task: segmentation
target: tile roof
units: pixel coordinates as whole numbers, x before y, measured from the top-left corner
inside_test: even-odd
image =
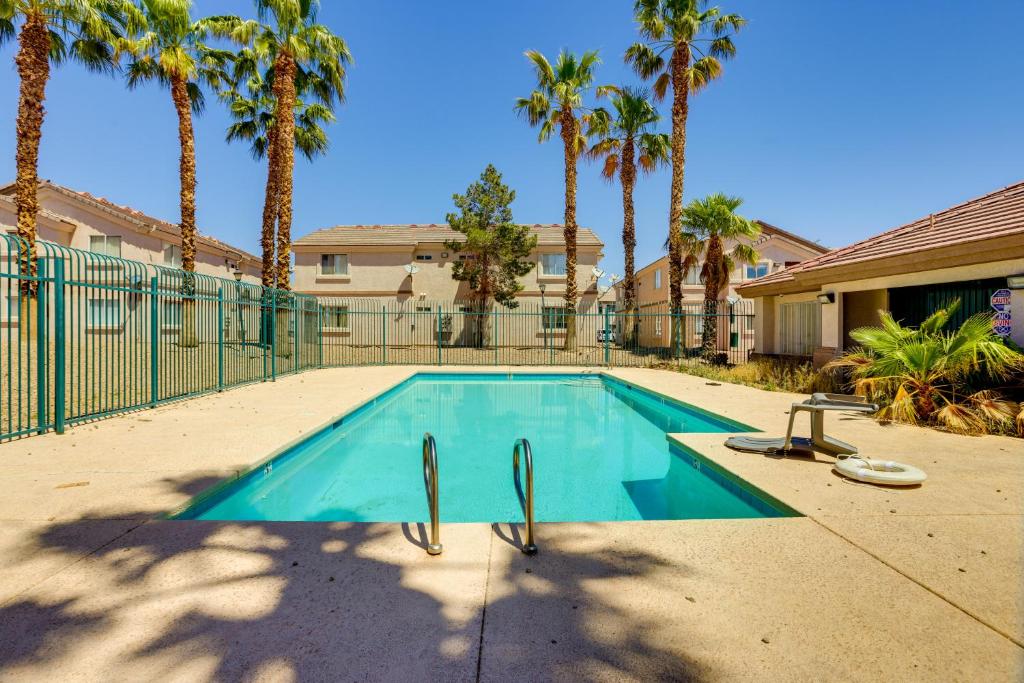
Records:
[[[321,229],[307,235],[293,242],[294,246],[314,246],[318,245],[339,246],[414,246],[421,243],[436,243],[463,238],[463,234],[451,229],[447,224],[402,224],[398,225],[344,225]],[[543,246],[564,245],[563,226],[559,224],[536,224],[529,226],[532,233],[538,237],[538,244]],[[577,235],[577,244],[581,246],[603,246],[602,242],[590,229],[578,228]]]
[[[914,254],[997,238],[1024,235],[1024,180],[998,190],[853,244],[829,252],[743,285],[739,289],[789,282],[799,278],[801,274],[844,266],[851,266],[896,256]]]
[[[117,214],[140,226],[148,228],[153,227],[180,236],[179,226],[148,215],[131,207],[118,204],[102,197],[95,196],[87,192],[75,190],[52,182],[48,180],[40,180],[40,186],[49,188],[61,194],[90,204],[103,210]],[[260,257],[254,255],[213,237],[197,232],[197,242],[243,257],[248,260],[261,261]],[[8,195],[14,192],[14,183],[0,189],[0,194]]]

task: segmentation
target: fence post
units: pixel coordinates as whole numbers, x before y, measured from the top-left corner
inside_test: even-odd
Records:
[[[317,326],[318,348],[318,365],[321,369],[323,366],[323,326],[322,307],[318,300],[316,303],[317,309]]]
[[[610,365],[610,348],[609,344],[610,328],[610,320],[609,311],[606,306],[604,313],[604,358],[606,367]]]
[[[225,363],[224,352],[224,302],[223,287],[218,287],[217,297],[218,313],[217,319],[218,331],[217,337],[218,341],[218,391],[223,391],[224,385],[224,367]]]
[[[64,434],[65,423],[65,320],[64,263],[63,259],[54,259],[54,300],[55,304],[54,313],[55,348],[54,369],[54,427],[57,434]]]
[[[150,399],[150,407],[155,408],[159,397],[159,375],[158,371],[159,331],[158,316],[159,312],[158,301],[158,278],[155,276],[151,278],[150,287]]]
[[[277,323],[277,315],[276,288],[271,291],[271,314],[270,337],[270,352],[271,374],[271,380],[276,382],[276,363]]]
[[[495,354],[494,363],[497,367],[499,363],[499,321],[498,310],[495,306],[493,310],[492,333],[492,339],[495,349]]]
[[[440,367],[442,363],[441,340],[442,326],[442,316],[441,307],[439,303],[438,307],[437,318],[437,363]]]
[[[382,305],[381,312],[382,345],[383,355],[383,364],[387,366],[387,309],[386,305]]]
[[[48,348],[47,303],[46,291],[48,279],[46,275],[46,259],[37,259],[39,280],[36,288],[37,306],[36,334],[37,342],[37,410],[38,434],[44,433],[47,428],[47,414],[48,398],[47,394],[48,382],[46,366],[49,354]]]

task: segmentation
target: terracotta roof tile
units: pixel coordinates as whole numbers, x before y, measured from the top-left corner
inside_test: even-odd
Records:
[[[906,254],[911,254],[996,238],[1024,234],[1024,180],[991,193],[968,201],[842,248],[837,249],[743,285],[739,289],[795,280],[802,273],[855,264]]]
[[[48,187],[66,196],[83,200],[106,210],[126,217],[133,221],[146,227],[154,227],[176,235],[180,235],[179,226],[148,215],[131,207],[121,205],[102,197],[98,197],[87,192],[75,190],[52,182],[48,180],[41,180],[39,185]],[[242,256],[247,260],[260,261],[261,258],[211,236],[197,233],[197,242]],[[13,184],[0,189],[0,193],[7,194],[13,191]]]
[[[462,234],[449,228],[447,224],[400,224],[396,225],[344,225],[320,229],[293,242],[297,246],[355,246],[359,245],[376,246],[413,246],[423,243],[437,243],[461,238]],[[538,237],[538,244],[543,246],[564,245],[563,226],[559,224],[535,224],[530,227],[531,232]],[[601,240],[589,229],[579,228],[577,234],[577,243],[582,246],[603,246]]]

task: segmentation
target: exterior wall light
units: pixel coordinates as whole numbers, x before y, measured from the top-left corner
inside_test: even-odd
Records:
[[[831,304],[835,303],[836,296],[834,291],[828,291],[817,295],[816,299],[819,303],[824,304]]]
[[[1007,276],[1007,285],[1009,289],[1016,289],[1014,290],[1024,289],[1024,274],[1017,274],[1019,275]]]

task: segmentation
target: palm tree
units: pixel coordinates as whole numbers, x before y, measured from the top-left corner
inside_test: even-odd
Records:
[[[535,68],[537,86],[527,98],[519,98],[515,106],[518,113],[526,118],[530,126],[540,127],[539,142],[545,142],[558,127],[563,142],[565,190],[564,235],[566,254],[566,329],[565,350],[574,350],[576,341],[575,317],[578,296],[576,276],[577,245],[576,202],[577,180],[577,158],[586,151],[586,140],[580,118],[586,117],[583,99],[584,92],[592,85],[595,67],[601,62],[596,51],[585,52],[581,57],[565,51],[560,52],[553,67],[540,51],[529,50],[525,54]]]
[[[686,127],[690,94],[698,92],[722,74],[721,60],[733,57],[736,49],[730,36],[745,25],[745,20],[737,14],[723,14],[718,7],[707,8],[707,0],[635,0],[634,14],[641,36],[648,42],[635,44],[627,49],[625,59],[643,79],[654,79],[654,94],[658,100],[664,99],[670,85],[673,91],[672,118],[672,170],[668,238],[669,247],[670,305],[673,314],[672,345],[674,349],[680,348],[680,315],[682,308],[683,275],[680,269],[683,243],[680,229],[683,209]]]
[[[274,19],[274,26],[251,24],[252,50],[260,61],[272,67],[271,89],[276,109],[271,127],[267,131],[268,157],[268,173],[263,218],[263,236],[274,234],[274,223],[277,222],[277,260],[275,273],[264,264],[263,281],[265,285],[288,290],[289,284],[294,156],[296,132],[295,119],[297,96],[296,81],[300,70],[316,75],[317,86],[310,91],[320,102],[329,106],[344,100],[344,80],[351,55],[344,40],[316,21],[319,0],[255,0],[260,20]]]
[[[146,82],[155,80],[167,86],[178,118],[180,215],[182,287],[182,316],[179,345],[193,347],[197,345],[194,310],[194,278],[196,250],[195,241],[197,231],[195,213],[196,169],[195,146],[192,116],[202,112],[205,104],[202,89],[203,84],[220,89],[226,78],[226,69],[233,57],[233,52],[209,47],[205,41],[211,37],[225,37],[242,22],[238,17],[222,16],[193,20],[190,15],[192,0],[140,0],[146,29],[139,35],[117,41],[117,48],[130,56],[127,68],[127,84],[133,89]]]
[[[234,123],[229,126],[226,141],[246,141],[250,143],[250,152],[255,160],[260,160],[269,155],[272,145],[271,141],[275,128],[276,102],[272,88],[273,78],[272,67],[262,71],[260,61],[251,49],[242,49],[237,56],[231,91],[227,96]],[[334,122],[335,117],[331,106],[318,100],[308,102],[302,98],[309,92],[315,92],[324,86],[315,74],[297,68],[296,90],[296,109],[295,147],[309,160],[327,152],[329,142],[322,125]],[[261,240],[263,251],[263,285],[274,288],[277,281],[275,233],[274,229],[278,206],[273,206],[272,220],[265,224]]]
[[[597,89],[599,96],[610,95],[614,114],[602,108],[595,109],[591,115],[588,136],[598,140],[587,153],[593,158],[604,160],[602,175],[611,182],[618,173],[621,184],[624,218],[622,236],[625,257],[623,295],[627,328],[625,338],[627,342],[635,338],[638,319],[636,315],[636,286],[634,256],[636,243],[633,195],[637,166],[648,174],[669,160],[670,140],[667,134],[654,132],[653,128],[661,118],[650,99],[647,91],[635,88],[604,86]]]
[[[126,28],[133,30],[139,20],[138,12],[130,0],[1,0],[0,5],[0,44],[17,34],[19,48],[15,59],[20,81],[20,88],[16,128],[17,132],[15,197],[17,213],[17,227],[20,240],[19,266],[21,274],[33,277],[37,275],[35,247],[39,206],[37,197],[39,148],[45,111],[43,105],[51,67],[72,58],[93,71],[112,71],[114,66],[112,43],[120,37]],[[34,280],[23,280],[21,285],[28,301],[37,291]]]
[[[1019,427],[1022,423],[1020,406],[989,389],[975,390],[970,385],[979,379],[986,381],[1012,378],[1014,372],[1024,371],[1024,356],[1009,347],[993,333],[990,314],[978,314],[967,319],[955,332],[942,331],[960,305],[955,300],[951,305],[932,314],[916,328],[902,326],[888,311],[879,311],[880,326],[861,328],[851,331],[850,336],[861,345],[825,367],[851,369],[856,392],[869,396],[883,405],[878,417],[884,420],[915,424],[933,422],[959,433],[1009,432],[1014,429],[1015,415]]]
[[[683,209],[680,236],[684,255],[679,265],[684,277],[694,270],[700,267],[700,279],[705,288],[704,294],[702,342],[702,356],[709,362],[714,361],[717,344],[717,320],[719,295],[728,284],[731,273],[738,263],[755,263],[760,257],[754,248],[741,240],[752,240],[759,236],[761,230],[758,224],[734,213],[742,203],[742,199],[718,193],[693,201]],[[729,241],[736,241],[732,251],[726,251],[725,244]]]

